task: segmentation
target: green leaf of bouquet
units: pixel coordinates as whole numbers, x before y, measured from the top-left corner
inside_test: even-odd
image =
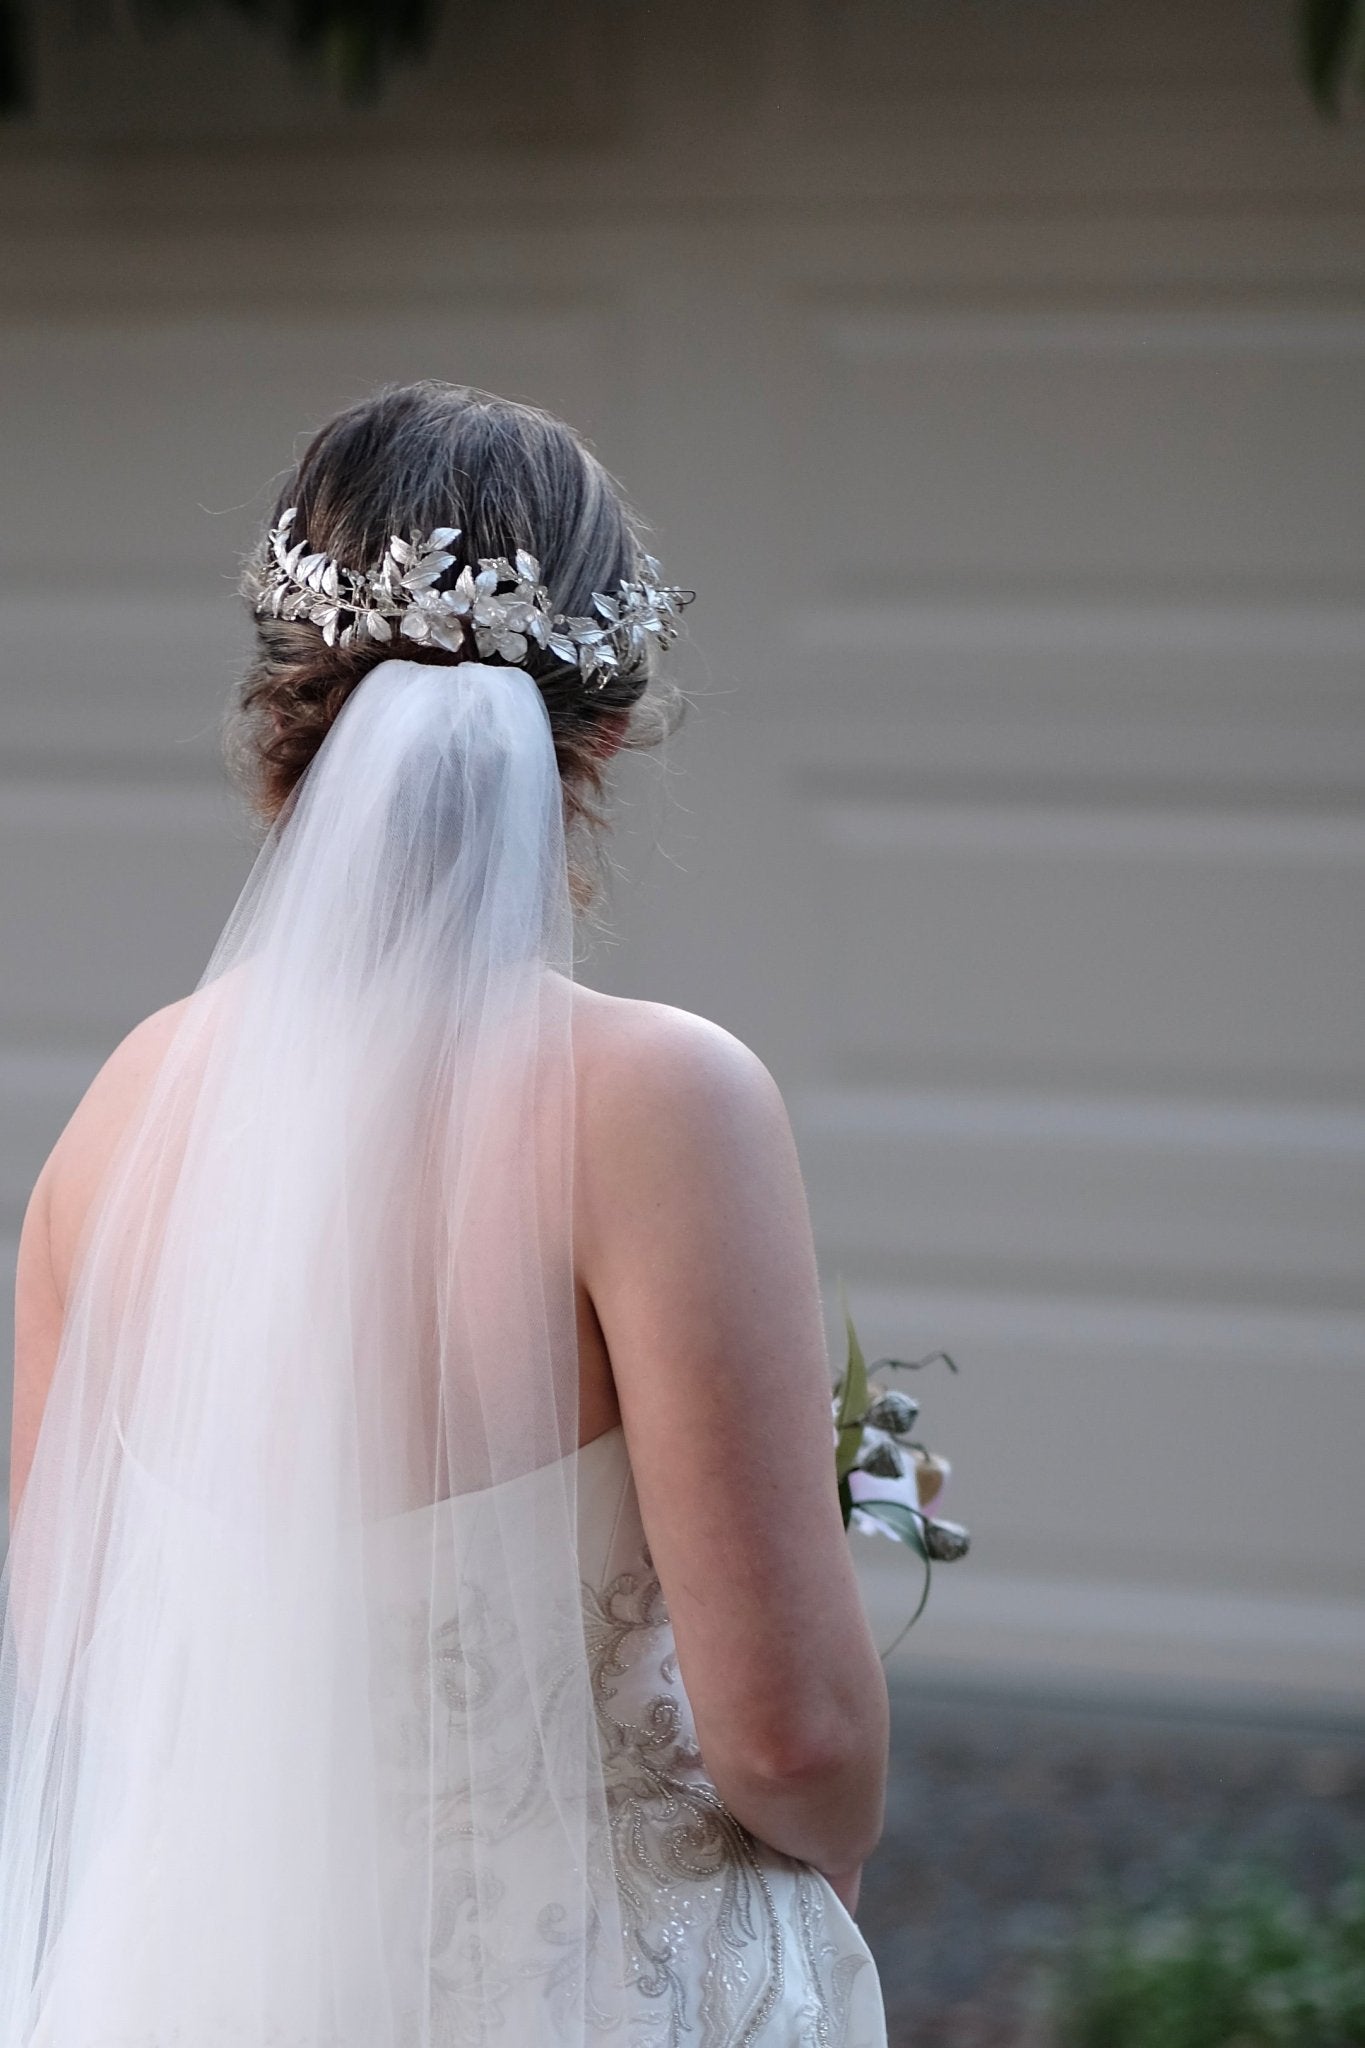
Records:
[[[847,1338],[847,1359],[840,1387],[840,1401],[837,1419],[838,1439],[836,1458],[837,1476],[842,1480],[854,1465],[862,1444],[862,1424],[869,1402],[868,1375],[864,1356],[848,1306],[845,1290],[841,1279],[840,1292]]]
[[[836,1476],[842,1481],[855,1466],[862,1446],[863,1434],[861,1420],[845,1425],[840,1425],[836,1450]]]
[[[928,1564],[929,1560],[923,1532],[922,1518],[902,1502],[892,1500],[860,1499],[853,1503],[859,1511],[869,1515],[888,1529],[890,1533],[914,1551]]]

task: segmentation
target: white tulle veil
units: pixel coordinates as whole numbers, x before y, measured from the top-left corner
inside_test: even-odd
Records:
[[[622,1956],[575,1546],[578,1379],[571,1221],[573,1161],[572,935],[559,774],[543,699],[519,668],[383,661],[349,699],[264,848],[101,1193],[68,1304],[59,1360],[9,1556],[0,1691],[0,2048],[442,2048],[494,2040],[516,2048],[610,2037]]]

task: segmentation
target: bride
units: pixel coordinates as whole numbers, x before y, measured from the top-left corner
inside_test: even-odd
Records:
[[[885,1680],[861,1610],[836,1497],[822,1316],[804,1191],[783,1102],[761,1061],[721,1028],[676,1008],[600,995],[573,981],[573,916],[590,906],[607,760],[666,724],[672,696],[658,669],[686,593],[664,585],[616,485],[572,430],[543,412],[459,386],[390,388],[326,425],[294,472],[244,579],[258,642],[233,718],[234,752],[269,831],[198,989],[140,1024],[107,1060],[35,1185],[20,1244],[13,1488],[0,1685],[0,2048],[454,2048],[618,2041],[626,2048],[885,2048],[877,1971],[854,1921],[860,1868],[880,1831],[888,1738]]]

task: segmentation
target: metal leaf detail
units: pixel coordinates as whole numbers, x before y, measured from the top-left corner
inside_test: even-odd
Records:
[[[437,526],[428,534],[391,535],[377,567],[365,572],[349,569],[295,535],[298,507],[289,507],[271,529],[248,584],[257,616],[309,622],[320,629],[326,643],[350,650],[368,641],[383,646],[396,636],[459,654],[471,639],[480,656],[520,665],[534,644],[603,685],[625,660],[644,654],[651,640],[664,648],[677,637],[679,613],[696,593],[659,583],[659,565],[653,556],[641,555],[642,578],[621,580],[616,593],[591,593],[596,617],[555,613],[535,555],[518,545],[512,561],[501,555],[462,563],[448,587],[440,587],[455,564],[461,529]]]

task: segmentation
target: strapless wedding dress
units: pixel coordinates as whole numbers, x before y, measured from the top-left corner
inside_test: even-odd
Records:
[[[329,1985],[338,2021],[318,2031],[306,1972],[271,2017],[238,1996],[233,1929],[203,1904],[183,1922],[177,1902],[203,1888],[220,1864],[199,1854],[194,1786],[167,1781],[178,1824],[166,1835],[142,1808],[98,1843],[45,1969],[37,2023],[14,2048],[367,2048],[548,2048],[583,2037],[581,1986],[593,1960],[566,1932],[583,1921],[563,1894],[563,1856],[538,1854],[557,1818],[543,1775],[545,1733],[560,1726],[555,1690],[582,1668],[582,1643],[545,1642],[529,1685],[515,1616],[471,1591],[468,1564],[511,1519],[534,1533],[543,1490],[563,1501],[562,1462],[480,1490],[365,1523],[376,1806],[363,1839],[338,1831],[344,1897],[365,1899],[366,1941],[332,1950]],[[618,1899],[627,1975],[624,2013],[617,1979],[603,2007],[599,2039],[615,2048],[887,2048],[876,1964],[856,1924],[823,1875],[756,1840],[726,1808],[703,1765],[658,1578],[650,1561],[624,1434],[619,1426],[570,1454],[577,1482],[578,1559],[594,1716],[604,1769],[611,1868],[600,1866],[601,1891]],[[184,1572],[181,1604],[232,1597],[236,1554],[222,1524],[129,1458],[128,1483],[151,1489],[175,1536],[165,1552]],[[271,1909],[282,1956],[311,1934],[311,1900],[276,1884]],[[175,1701],[147,1699],[148,1725],[169,1749]],[[469,1758],[479,1756],[482,1804],[471,1812]],[[535,1538],[518,1545],[519,1570],[537,1571]]]
[[[619,1426],[577,1450],[579,1555],[596,1716],[605,1765],[614,1869],[631,1969],[626,2025],[603,2033],[624,2048],[886,2048],[885,2020],[875,1962],[856,1924],[824,1876],[758,1842],[728,1811],[704,1769],[657,1576],[649,1557],[624,1435]],[[509,2048],[542,2048],[524,2035],[526,2009],[517,1984],[553,1974],[555,1927],[564,1907],[548,1896],[515,1919],[545,1930],[545,1958],[498,1954],[500,1878],[484,1882],[475,1912],[462,1843],[458,1761],[465,1744],[504,1741],[509,1797],[519,1819],[505,1840],[506,1886],[523,1907],[534,1861],[536,1788],[533,1773],[521,1782],[536,1717],[519,1674],[515,1689],[499,1676],[499,1616],[483,1614],[452,1641],[450,1715],[451,1804],[439,1830],[434,1912],[442,1936],[432,1963],[431,2012],[441,2015],[440,2048],[507,2039]],[[429,1514],[533,1513],[534,1472],[486,1492],[388,1518],[372,1556],[389,1633],[381,1649],[382,1683],[401,1689],[403,1669],[424,1670],[420,1638],[431,1622]],[[412,1726],[424,1734],[406,1758],[395,1743],[392,1813],[399,1830],[406,1811],[421,1854],[421,1881],[429,1888],[430,1762],[419,1698]],[[396,1951],[415,1906],[398,1856],[393,1865],[390,1926]],[[520,2019],[502,2010],[501,1986]]]

